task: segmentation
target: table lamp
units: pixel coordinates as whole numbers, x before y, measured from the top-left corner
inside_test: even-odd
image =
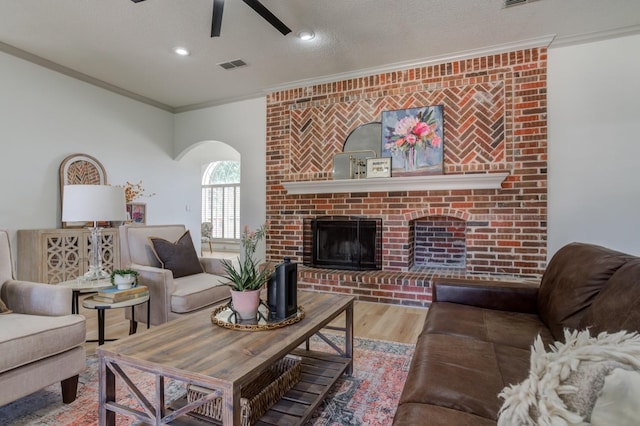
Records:
[[[91,232],[91,251],[89,261],[89,269],[82,278],[86,280],[95,280],[107,278],[111,275],[102,269],[101,246],[101,228],[97,226],[100,221],[126,221],[126,209],[124,188],[115,186],[97,185],[65,185],[63,190],[62,222],[93,222],[93,227],[89,228]]]

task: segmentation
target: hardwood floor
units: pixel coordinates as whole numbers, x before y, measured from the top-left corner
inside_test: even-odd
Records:
[[[358,337],[414,344],[423,326],[427,311],[425,308],[409,307],[356,301],[354,307],[354,335]],[[124,315],[124,309],[106,310],[105,335],[106,339],[125,337],[129,331],[129,322]],[[97,339],[98,330],[97,311],[90,309],[85,309],[80,302],[80,313],[86,317],[87,339]],[[86,342],[85,347],[87,355],[94,354],[98,343]],[[340,326],[344,324],[344,318],[339,317],[333,324]],[[138,332],[146,331],[146,325],[139,323]]]

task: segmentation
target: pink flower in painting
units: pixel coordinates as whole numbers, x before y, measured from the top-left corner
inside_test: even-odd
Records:
[[[413,129],[413,133],[419,138],[421,138],[425,137],[431,132],[431,128],[430,127],[427,123],[423,122],[418,122]]]
[[[441,142],[441,140],[439,136],[438,135],[434,135],[430,142],[431,142],[431,144],[434,148],[438,148],[440,146]]]
[[[397,135],[403,136],[409,134],[411,132],[418,122],[418,120],[416,117],[408,116],[403,118],[397,123],[393,132]]]
[[[415,135],[413,134],[408,134],[405,139],[407,143],[408,143],[411,145],[415,145],[417,141],[417,139]]]

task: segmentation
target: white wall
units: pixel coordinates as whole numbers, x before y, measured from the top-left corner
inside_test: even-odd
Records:
[[[242,226],[247,225],[250,229],[255,229],[265,222],[266,212],[266,98],[262,97],[214,107],[175,114],[174,136],[175,152],[177,157],[191,157],[186,152],[202,145],[202,141],[213,141],[225,143],[240,153],[241,161],[241,214],[240,221]],[[264,258],[264,244],[256,249],[256,258]]]
[[[640,78],[640,34],[620,38],[572,46],[552,48],[548,51],[548,118],[549,128],[548,171],[549,175],[548,250],[550,256],[564,244],[574,241],[591,242],[640,256]]]
[[[173,160],[173,114],[98,88],[9,55],[0,52],[0,226],[11,230],[14,253],[16,246],[15,232],[19,229],[54,228],[60,227],[59,167],[62,160],[70,154],[83,153],[96,157],[104,166],[109,184],[121,185],[128,181],[135,183],[142,180],[147,193],[157,193],[152,197],[138,200],[147,204],[147,224],[183,223],[200,233],[200,167]],[[196,207],[187,212],[186,205]]]

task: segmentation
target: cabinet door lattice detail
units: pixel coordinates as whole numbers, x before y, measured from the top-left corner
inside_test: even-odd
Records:
[[[18,278],[23,280],[48,283],[53,284],[74,279],[84,274],[88,269],[91,250],[91,232],[87,229],[44,229],[40,230],[18,230]],[[118,268],[120,263],[119,242],[117,228],[106,228],[101,230],[101,245],[102,267],[109,272]]]

